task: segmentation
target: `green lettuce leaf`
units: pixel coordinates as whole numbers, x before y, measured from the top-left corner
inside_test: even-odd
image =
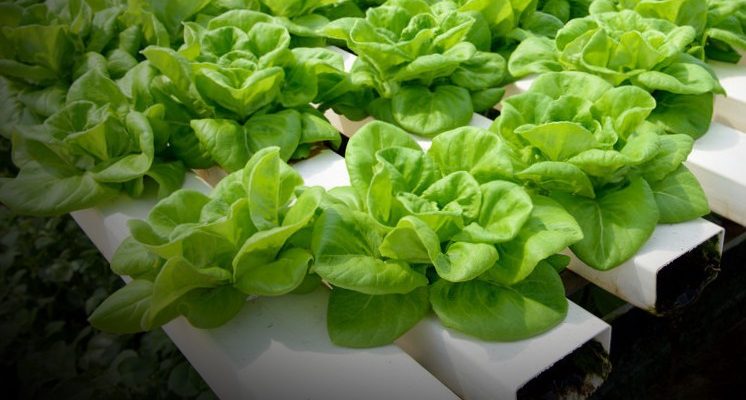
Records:
[[[395,122],[408,131],[417,134],[428,137],[434,136],[438,133],[465,125],[470,121],[473,113],[471,98],[468,91],[464,88],[448,85],[436,86],[434,91],[422,86],[412,86],[404,87],[392,97],[391,104],[392,114]]]
[[[469,127],[461,127],[444,133],[433,139],[431,148],[428,150],[428,154],[438,165],[442,174],[446,175],[458,171],[466,171],[480,183],[484,183],[498,179],[513,179],[513,155],[509,147],[502,142],[499,137],[481,128]]]
[[[516,237],[509,241],[497,245],[500,257],[495,266],[487,271],[482,278],[493,283],[504,284],[513,284],[524,279],[532,273],[540,261],[559,252],[583,239],[585,234],[580,223],[570,210],[566,211],[562,206],[551,199],[543,196],[532,195],[533,208],[527,221]]]
[[[635,178],[625,187],[597,194],[596,199],[590,199],[558,193],[553,196],[577,221],[583,232],[584,239],[569,247],[583,262],[596,269],[605,270],[615,267],[632,257],[645,243],[652,234],[659,219],[659,212],[654,194],[647,182],[641,178]]]
[[[375,163],[375,155],[377,151],[385,148],[399,146],[414,149],[420,149],[419,145],[404,131],[394,126],[381,122],[375,121],[365,125],[352,137],[348,143],[345,160],[352,187],[362,196],[366,196],[373,174],[372,170]]]
[[[421,287],[409,293],[401,294],[370,295],[340,288],[332,289],[327,312],[327,328],[332,342],[341,346],[357,348],[363,348],[381,346],[391,343],[411,328],[424,317],[429,309],[428,292],[427,287]]]
[[[704,216],[710,212],[706,196],[701,186],[692,173],[682,165],[675,171],[660,181],[650,183],[660,215],[659,220],[660,223],[678,223]]]
[[[153,282],[146,280],[133,280],[122,288],[116,291],[100,304],[96,309],[89,317],[89,323],[98,329],[108,332],[122,334],[139,332],[143,330],[141,321],[149,309],[152,298],[152,292]]]
[[[341,208],[328,208],[318,219],[314,228],[312,248],[316,260],[311,270],[333,285],[367,294],[403,294],[427,285],[427,278],[422,274],[414,270],[406,263],[402,261],[381,259],[378,249],[382,240],[382,235],[374,220],[365,214]]]
[[[559,324],[564,318],[567,312],[567,304],[561,279],[552,266],[543,262],[524,280],[512,286],[498,285],[479,280],[474,280],[461,283],[451,283],[441,279],[433,285],[430,292],[430,300],[434,311],[445,326],[449,327],[484,340],[505,341],[513,341],[520,340],[540,334]]]

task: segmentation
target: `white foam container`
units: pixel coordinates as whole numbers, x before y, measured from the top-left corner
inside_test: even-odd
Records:
[[[711,210],[741,225],[746,225],[746,134],[714,121],[706,135],[695,141],[693,150],[685,164],[694,174],[702,186],[707,196]],[[741,113],[746,114],[746,105]]]
[[[740,64],[732,64],[720,62],[712,62],[710,63],[719,79],[721,84],[726,91],[726,95],[720,95],[716,96],[714,114],[713,118],[717,121],[746,133],[746,57],[743,57]]]
[[[593,341],[599,342],[608,354],[610,350],[611,327],[607,323],[592,315],[573,302],[569,302],[568,315],[561,324],[539,336],[516,342],[501,343],[480,341],[443,327],[435,317],[430,317],[422,321],[395,343],[403,349],[463,399],[516,399],[520,389],[543,372],[588,342]],[[594,384],[598,386],[603,382],[604,377],[597,377]]]
[[[668,283],[661,280],[661,271],[665,268],[683,268],[687,266],[677,260],[700,246],[706,246],[710,240],[715,240],[717,253],[722,254],[724,234],[723,228],[701,218],[678,224],[661,224],[657,226],[652,236],[640,250],[630,259],[619,266],[607,271],[599,271],[588,266],[574,256],[568,268],[589,281],[637,307],[656,313],[668,311],[659,309],[659,285]],[[690,281],[690,286],[694,288],[705,281]]]

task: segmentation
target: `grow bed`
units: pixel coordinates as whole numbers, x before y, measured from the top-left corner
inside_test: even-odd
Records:
[[[183,162],[192,169],[210,165],[213,160],[229,171],[239,171],[252,153],[272,156],[249,164],[246,175],[236,174],[242,185],[221,185],[211,207],[227,206],[234,190],[251,192],[256,187],[277,183],[272,191],[232,202],[229,217],[208,207],[205,222],[216,216],[238,226],[239,216],[248,206],[256,241],[245,242],[239,258],[231,258],[232,273],[223,268],[227,254],[216,251],[197,263],[219,264],[217,268],[196,266],[182,248],[181,234],[193,234],[194,216],[176,215],[163,211],[173,205],[167,202],[151,215],[155,234],[137,238],[138,225],[133,223],[133,239],[115,258],[139,258],[120,270],[121,275],[133,275],[135,284],[107,299],[91,317],[94,325],[117,332],[155,328],[178,307],[198,326],[218,326],[205,304],[224,311],[224,322],[233,310],[239,315],[224,327],[208,330],[195,329],[181,317],[164,328],[221,398],[512,398],[561,392],[588,396],[608,374],[609,326],[572,303],[568,312],[556,271],[564,266],[555,254],[568,245],[594,268],[609,269],[628,259],[612,272],[598,272],[575,260],[572,269],[638,306],[657,313],[686,305],[715,275],[723,245],[723,228],[700,219],[681,224],[655,226],[655,221],[683,221],[707,213],[703,192],[686,169],[680,166],[692,140],[685,135],[663,136],[661,126],[693,135],[705,132],[710,113],[671,116],[682,110],[664,101],[656,103],[649,91],[702,96],[699,101],[721,91],[718,82],[691,55],[699,48],[688,48],[697,33],[694,28],[644,19],[628,10],[580,21],[587,30],[608,35],[600,29],[613,20],[625,28],[610,31],[610,38],[623,30],[649,44],[658,68],[628,77],[625,69],[602,77],[581,73],[547,75],[549,91],[537,93],[549,104],[548,111],[574,111],[575,116],[541,115],[542,119],[529,117],[538,106],[516,107],[508,101],[498,127],[504,141],[494,145],[492,157],[482,157],[464,171],[457,165],[450,175],[445,164],[431,165],[431,173],[420,182],[425,186],[421,198],[408,182],[394,184],[395,173],[381,160],[382,173],[375,171],[382,189],[362,200],[372,215],[323,210],[310,236],[303,225],[316,215],[317,206],[322,202],[320,189],[308,189],[289,207],[302,210],[283,214],[277,210],[277,198],[291,198],[290,182],[280,175],[280,169],[298,179],[280,160],[311,157],[294,165],[307,184],[329,188],[351,183],[342,158],[328,150],[316,152],[320,142],[338,143],[338,134],[321,119],[308,103],[331,106],[336,96],[363,96],[333,104],[359,116],[364,101],[366,112],[406,127],[410,131],[431,135],[468,123],[472,110],[488,110],[502,94],[499,84],[506,79],[504,56],[489,51],[510,52],[517,32],[503,37],[502,22],[511,22],[511,29],[519,29],[519,21],[542,26],[542,20],[562,24],[550,12],[523,13],[503,2],[513,21],[487,21],[493,12],[486,10],[480,28],[478,18],[456,10],[459,4],[391,3],[366,15],[366,20],[337,20],[316,31],[317,20],[301,20],[323,4],[285,8],[280,2],[264,2],[261,11],[271,11],[273,16],[247,9],[226,11],[223,3],[171,7],[174,3],[106,10],[122,17],[115,29],[128,27],[116,37],[88,35],[92,25],[95,31],[113,31],[115,25],[99,26],[108,15],[95,13],[104,5],[88,6],[88,1],[47,9],[42,6],[27,9],[15,4],[8,6],[10,26],[2,26],[9,41],[3,50],[3,69],[24,82],[5,82],[19,131],[12,133],[15,142],[29,146],[14,155],[22,171],[4,202],[30,213],[66,212],[104,202],[122,188],[135,197],[145,191],[144,173],[164,185],[163,195],[179,187],[180,180],[166,180],[158,173],[170,167],[181,176]],[[300,285],[312,257],[314,273],[336,287],[330,299],[345,299],[345,287],[363,304],[362,295],[414,294],[412,288],[433,285],[432,298],[422,296],[426,291],[416,292],[420,319],[431,303],[445,325],[457,326],[442,308],[465,308],[455,313],[478,336],[480,326],[502,324],[503,331],[491,338],[506,340],[541,334],[507,344],[481,341],[445,328],[430,315],[391,345],[358,351],[333,345],[372,346],[391,342],[401,331],[390,329],[379,342],[367,337],[346,342],[343,336],[355,330],[344,325],[351,320],[335,321],[329,313],[331,340],[326,336],[328,291],[319,286],[309,296],[251,297],[242,309],[246,293],[282,295]],[[120,196],[113,204],[76,212],[73,215],[108,259],[127,236],[127,219],[146,217],[156,200],[147,196],[136,201]],[[340,254],[328,248],[345,247],[346,236],[333,237],[326,229],[339,217],[341,226],[355,225],[358,217],[372,223],[354,226],[370,236],[362,239],[366,271],[379,286],[350,283],[333,275],[351,274],[349,270],[329,272]],[[512,314],[472,306],[493,300],[507,302],[501,295],[510,290],[552,295],[551,312],[520,314],[518,326],[503,321],[514,322]],[[278,265],[292,268],[294,282],[274,291],[258,288],[248,271],[274,274]],[[324,49],[289,48],[298,43],[325,44],[326,39],[342,40],[362,56],[352,79],[348,73],[355,57],[348,53],[341,64],[337,55]],[[75,185],[78,197],[59,191],[59,177],[77,179],[96,177],[104,183],[123,183],[113,187],[90,182],[102,192],[99,203]],[[200,290],[201,303],[191,297],[178,304],[161,290],[176,282],[180,291],[226,283],[222,296]],[[370,198],[402,194],[402,207],[414,206],[404,218],[370,207]],[[215,169],[201,174],[207,182],[190,172],[183,187],[207,194],[224,173]],[[64,50],[36,57],[30,44],[50,38],[69,47],[81,59],[68,59]],[[267,127],[293,134],[286,147],[258,150],[276,142],[260,140]],[[404,157],[421,154],[406,132],[398,130],[387,137],[408,143],[391,151]],[[406,275],[400,285],[381,285],[378,274],[381,265]],[[721,102],[717,115],[739,128],[738,95],[732,108]],[[483,182],[471,172],[484,160],[512,160],[510,168],[490,165]],[[196,151],[152,172],[156,155]],[[23,185],[24,176],[41,177],[52,188],[42,194]],[[492,207],[504,190],[516,190],[514,203],[506,202],[506,217]],[[722,167],[704,168],[738,190],[742,176],[723,175]],[[176,237],[176,245],[157,254],[155,264],[142,255]],[[376,318],[402,304],[360,307]],[[542,47],[553,34],[528,36],[521,45]],[[288,236],[270,246],[261,241],[275,227]],[[451,302],[450,291],[466,287],[475,298]],[[545,262],[539,271],[552,274],[550,279],[525,279],[538,262]],[[419,219],[420,215],[446,217],[444,224],[433,227]],[[178,36],[184,25],[184,46],[171,48],[171,36]],[[739,192],[729,192],[717,207],[729,208]],[[639,78],[642,87],[616,88],[612,85]],[[484,128],[493,122],[474,114],[470,124]],[[201,147],[179,143],[193,130]],[[398,222],[386,233],[387,243],[375,223]],[[342,133],[351,136],[357,128],[337,118]],[[133,147],[111,146],[106,140],[131,139]],[[480,130],[461,129],[497,143],[497,138]],[[517,301],[527,308],[542,295],[521,297]],[[346,266],[357,266],[360,255],[352,248]],[[68,88],[47,87],[54,77],[71,84]],[[628,121],[626,97],[639,106]],[[354,187],[358,195],[373,187],[370,180]],[[264,254],[298,250],[283,260]],[[205,200],[201,193],[179,192],[176,196]],[[225,229],[241,239],[246,225]],[[568,31],[558,33],[552,48],[559,49]],[[494,180],[515,179],[536,191]],[[529,229],[554,233],[555,244]],[[189,214],[196,209],[181,204],[174,214]],[[408,243],[422,254],[399,254]],[[264,161],[274,161],[272,175],[264,172]],[[740,153],[726,157],[717,150],[715,157],[737,161]],[[461,286],[463,280],[492,280],[490,288],[483,281]],[[501,144],[521,153],[521,156],[498,150]],[[369,174],[370,164],[349,173]],[[571,87],[589,88],[563,97]],[[416,140],[425,149],[432,144],[426,138]],[[528,244],[546,244],[545,254]],[[333,225],[335,234],[346,235],[349,231]],[[675,79],[694,71],[692,80]],[[518,69],[530,64],[518,57]],[[441,208],[426,189],[432,187]],[[510,259],[517,254],[524,257],[512,265]],[[165,240],[157,226],[170,231]],[[19,132],[33,122],[33,132]],[[709,143],[711,147],[726,147],[729,143]],[[626,224],[640,214],[640,224]],[[356,86],[364,80],[371,92]],[[411,242],[400,240],[425,232]],[[725,215],[738,221],[739,211]],[[374,156],[386,159],[385,148]],[[524,246],[513,254],[510,245]],[[227,143],[223,152],[213,144]],[[465,197],[445,199],[454,192]],[[422,110],[435,110],[436,114],[423,115]],[[222,232],[226,225],[209,226]],[[459,143],[478,143],[471,137]],[[657,49],[664,39],[672,43]],[[538,60],[552,51],[540,51]]]
[[[716,97],[715,102],[714,119],[726,125],[746,133],[746,113],[743,112],[746,107],[746,58],[742,54],[742,58],[738,64],[732,64],[720,62],[712,62],[711,64],[721,82],[721,84],[726,91],[727,95],[720,95]]]
[[[501,398],[515,398],[522,386],[531,384],[532,388],[549,385],[546,376],[532,384],[542,373],[561,360],[568,362],[578,356],[576,350],[590,342],[597,342],[608,354],[611,330],[608,325],[571,302],[565,321],[550,331],[531,339],[509,343],[484,342],[446,329],[433,318],[425,319],[393,345],[363,350],[340,348],[331,343],[326,332],[325,312],[328,295],[326,290],[320,289],[311,295],[251,299],[236,318],[221,328],[210,330],[194,329],[181,317],[163,328],[221,399],[258,398],[346,398],[353,394],[358,398],[455,398],[454,393],[463,398],[480,398],[489,393],[499,393]],[[72,215],[108,260],[127,234],[126,221],[132,218],[144,218],[155,203],[154,199],[122,199],[108,206],[76,212]],[[310,159],[294,164],[308,185],[321,185],[328,188],[348,183],[343,159],[328,149]],[[183,187],[208,192],[211,186],[191,173]],[[605,358],[598,358],[597,364],[587,370],[589,377],[604,369]],[[285,382],[288,376],[297,377],[290,385]]]

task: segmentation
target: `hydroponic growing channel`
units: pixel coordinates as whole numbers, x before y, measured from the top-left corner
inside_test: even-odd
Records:
[[[717,275],[724,229],[701,218],[712,210],[743,225],[742,129],[738,96],[719,100],[727,92],[738,93],[744,65],[710,67],[707,61],[736,62],[746,42],[746,1],[695,0],[675,3],[651,1],[350,1],[93,1],[3,3],[0,88],[3,92],[3,136],[11,139],[19,176],[0,182],[0,200],[15,212],[45,216],[70,212],[127,285],[100,304],[89,320],[95,327],[120,334],[163,327],[220,398],[382,398],[518,398],[554,390],[588,396],[607,376],[611,327],[568,300],[560,273],[566,267],[638,307],[660,314],[682,308]],[[551,384],[562,360],[588,356],[594,354],[581,383],[560,388]],[[532,73],[531,83],[513,81]],[[711,123],[712,116],[731,127]]]

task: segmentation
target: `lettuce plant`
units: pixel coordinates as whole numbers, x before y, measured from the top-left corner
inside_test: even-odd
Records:
[[[352,79],[363,86],[373,88],[379,97],[367,108],[376,118],[396,124],[413,133],[429,136],[464,125],[470,120],[473,112],[490,108],[499,100],[505,91],[499,87],[505,76],[505,60],[498,54],[479,51],[467,38],[475,19],[469,15],[458,11],[432,7],[424,0],[391,0],[378,7],[368,9],[365,18],[341,18],[330,23],[324,30],[328,36],[346,41],[347,45],[358,57],[352,68]]]
[[[154,130],[151,121],[157,121],[160,108],[152,107],[141,111],[133,108],[118,84],[105,75],[107,69],[102,65],[100,69],[91,69],[73,82],[66,94],[60,95],[66,99],[62,102],[54,88],[41,90],[45,95],[34,97],[28,108],[47,110],[53,113],[40,124],[21,124],[14,126],[12,133],[13,158],[20,171],[17,178],[0,180],[0,200],[16,212],[34,215],[56,215],[97,205],[123,192],[139,197],[146,188],[146,178],[159,186],[159,194],[163,196],[180,187],[184,176],[184,168],[181,162],[165,159],[158,156],[164,152],[168,135],[166,130]]]
[[[746,50],[746,0],[690,0],[668,1],[640,0],[594,0],[590,7],[590,12],[595,14],[626,9],[633,10],[646,17],[665,19],[679,26],[689,25],[695,29],[697,38],[689,49],[689,53],[705,58],[736,63],[741,56],[738,50]]]
[[[189,166],[206,167],[212,159],[228,171],[240,169],[257,149],[272,145],[280,147],[283,160],[307,157],[313,144],[329,140],[335,146],[339,144],[339,135],[320,114],[309,106],[310,102],[325,103],[345,94],[350,86],[349,80],[345,74],[341,56],[328,49],[290,48],[290,35],[286,28],[274,22],[273,16],[249,10],[237,10],[224,13],[209,20],[205,26],[194,23],[185,23],[184,43],[177,52],[167,47],[151,46],[143,51],[148,60],[162,75],[156,78],[155,86],[170,99],[176,99],[174,116],[181,124],[184,142],[175,146],[176,151],[201,153]]]
[[[518,155],[520,166],[515,175],[516,179],[559,202],[576,219],[583,231],[584,238],[570,247],[574,253],[588,265],[603,270],[613,268],[635,254],[651,235],[657,223],[676,223],[702,216],[709,211],[705,194],[696,179],[682,164],[693,147],[693,138],[683,134],[663,134],[660,127],[648,121],[656,105],[652,95],[635,86],[614,87],[601,78],[581,72],[556,72],[540,75],[527,92],[506,99],[503,103],[502,113],[492,127]]]
[[[250,145],[244,145],[244,153],[272,144],[282,146],[284,158],[307,156],[312,144],[323,140],[338,141],[338,134],[307,104],[312,100],[323,105],[346,94],[352,85],[344,71],[341,57],[328,50],[289,49],[288,31],[277,24],[278,18],[246,9],[258,9],[260,4],[253,1],[218,1],[202,0],[116,1],[89,3],[83,0],[74,0],[67,3],[34,4],[24,7],[9,4],[5,6],[8,16],[0,33],[3,43],[0,47],[0,71],[7,80],[0,85],[10,106],[5,113],[10,121],[41,122],[55,110],[41,110],[47,114],[37,116],[35,99],[44,96],[42,100],[62,98],[73,81],[90,69],[101,69],[104,75],[114,80],[125,79],[124,86],[137,85],[137,93],[126,93],[139,112],[159,103],[163,114],[161,127],[170,130],[168,156],[182,159],[190,168],[208,167],[229,157],[228,169],[240,168],[248,158],[235,159],[236,155],[218,154],[214,161],[207,146],[200,143],[190,125],[193,120],[216,119],[233,119],[243,125],[251,114],[269,114],[289,108],[296,109],[276,117],[259,118]],[[270,39],[265,43],[258,43],[259,27],[248,37],[252,24],[261,22],[268,27],[266,33]],[[249,13],[234,17],[246,21],[231,20],[225,11],[228,7]],[[172,48],[180,45],[185,59],[174,57]],[[13,126],[4,126],[2,133],[9,137]],[[254,71],[259,82],[245,82]],[[275,138],[277,131],[290,131],[280,139]],[[209,26],[222,23],[218,33]],[[251,100],[246,92],[258,93]],[[238,32],[233,38],[227,31]],[[229,26],[245,27],[244,31]],[[277,56],[270,63],[271,53]],[[284,96],[280,102],[280,88]]]
[[[422,151],[408,133],[390,124],[377,121],[365,125],[348,143],[346,162],[352,186],[331,190],[312,232],[312,250],[316,260],[311,271],[333,286],[328,309],[328,329],[332,341],[343,346],[366,347],[390,343],[423,318],[431,306],[445,325],[483,339],[510,341],[532,336],[551,328],[564,318],[567,306],[562,283],[552,263],[562,264],[555,254],[583,237],[577,223],[559,204],[547,197],[529,191],[504,179],[513,173],[509,149],[495,134],[476,128],[461,128],[436,136],[428,153]]]
[[[75,70],[79,65],[91,62],[88,58],[93,54],[98,56],[97,62],[104,63],[113,78],[119,78],[138,63],[143,57],[137,52],[148,45],[170,46],[181,28],[181,23],[192,18],[209,4],[212,0],[190,0],[186,1],[166,0],[113,0],[99,1],[72,0],[56,2],[7,2],[0,4],[3,17],[0,35],[0,74],[30,84],[43,86],[64,82],[69,83],[77,77]]]
[[[4,76],[23,83],[41,86],[49,86],[59,81],[69,83],[76,56],[80,57],[87,47],[101,47],[113,38],[100,38],[94,33],[99,26],[94,27],[94,13],[88,3],[82,0],[73,0],[66,4],[62,3],[50,5],[43,3],[4,3],[0,5],[4,16],[0,33],[0,72]],[[122,12],[122,7],[112,7],[110,12]]]
[[[436,2],[437,7],[453,8],[466,13],[475,18],[475,24],[468,38],[481,50],[498,52],[506,57],[513,51],[518,43],[528,37],[533,36],[553,37],[559,29],[563,26],[563,22],[555,16],[542,10],[537,6],[542,2],[535,0],[500,0],[494,1],[472,0],[440,0]],[[484,35],[484,32],[490,32],[489,36]]]
[[[707,58],[726,62],[737,63],[741,58],[741,52],[746,51],[746,0],[708,0],[707,26],[703,35],[703,43],[705,43],[705,54]]]
[[[170,39],[167,27],[155,15],[159,6],[169,8],[170,1],[157,2],[151,7],[142,6],[141,2],[72,0],[68,2],[19,2],[2,4],[3,18],[0,33],[0,91],[4,97],[3,116],[6,120],[1,133],[13,141],[14,161],[21,171],[15,179],[3,180],[0,200],[17,212],[38,215],[53,215],[93,206],[124,191],[133,197],[142,194],[148,181],[155,181],[162,196],[180,187],[184,172],[183,164],[172,160],[168,151],[169,131],[163,121],[164,105],[154,105],[149,87],[141,75],[149,71],[139,51],[149,44],[169,45]],[[192,2],[181,2],[180,16],[188,9],[194,10]]]
[[[593,0],[538,0],[537,9],[558,19],[564,24],[573,19],[587,16],[589,13],[589,7]]]
[[[132,278],[128,284],[105,300],[89,318],[93,326],[108,332],[125,333],[153,329],[180,315],[185,316],[194,327],[211,328],[225,324],[241,310],[247,295],[275,296],[303,289],[304,285],[314,288],[314,281],[306,281],[307,270],[312,258],[304,231],[313,223],[324,190],[317,187],[299,189],[303,179],[281,159],[279,147],[270,147],[257,152],[242,169],[231,174],[219,183],[209,196],[192,190],[179,190],[159,202],[151,211],[146,220],[131,220],[129,225],[132,236],[124,241],[114,254],[111,265],[114,272]]]
[[[74,0],[67,2],[30,2],[0,3],[0,12],[3,16],[0,32],[0,95],[6,103],[2,113],[4,123],[0,133],[9,139],[16,124],[39,124],[61,108],[68,88],[73,81],[92,68],[100,69],[107,76],[118,78],[139,62],[137,52],[148,43],[158,43],[162,36],[156,32],[165,31],[161,24],[148,26],[143,13],[136,15],[128,11],[124,3],[119,1],[103,2],[94,7],[84,0]],[[128,24],[123,23],[124,18],[128,20]]]
[[[324,36],[321,32],[322,27],[326,25],[329,21],[326,10],[337,6],[345,0],[257,0],[255,1],[263,6],[259,9],[275,17],[275,20],[286,27],[291,35],[292,47],[321,47],[325,45],[326,41]]]
[[[653,93],[658,105],[650,118],[672,133],[684,133],[696,138],[704,134],[708,130],[712,114],[715,94],[724,92],[710,67],[685,52],[695,38],[695,29],[689,26],[679,26],[662,19],[645,18],[633,11],[624,11],[596,14],[570,21],[558,34],[554,42],[545,38],[530,38],[521,43],[510,58],[509,69],[516,76],[549,71],[574,70],[596,74],[614,85],[631,84]]]
[[[365,13],[368,8],[379,6],[387,0],[341,0],[330,6],[319,10],[319,13],[331,20],[347,17],[364,17]]]

